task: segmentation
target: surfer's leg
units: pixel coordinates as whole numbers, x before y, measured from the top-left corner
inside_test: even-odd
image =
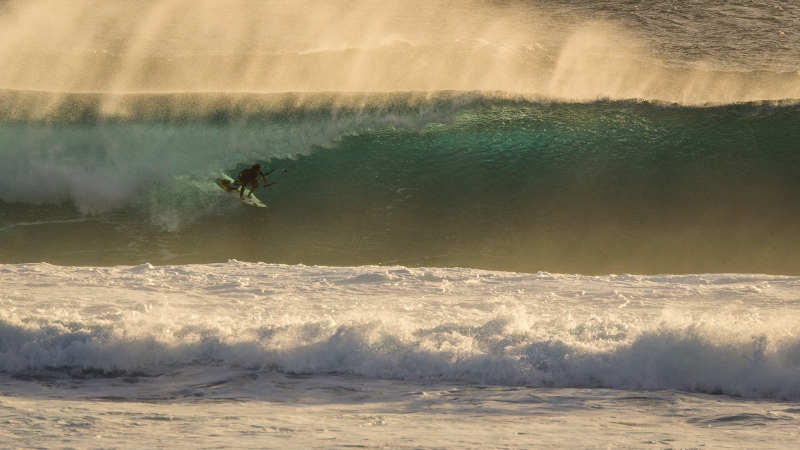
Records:
[[[248,198],[252,198],[252,194],[258,186],[259,184],[258,180],[256,178],[251,184],[250,192],[248,194]]]
[[[240,198],[243,198],[244,188],[245,190],[245,185],[240,178],[236,178],[238,179],[230,184],[235,185],[235,189],[240,192]]]

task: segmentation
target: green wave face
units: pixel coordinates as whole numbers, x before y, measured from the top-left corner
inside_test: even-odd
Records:
[[[553,103],[455,95],[445,100],[428,98],[382,103],[383,107],[335,107],[327,103],[254,114],[230,111],[185,119],[148,114],[131,119],[5,120],[0,126],[8,141],[0,151],[0,242],[2,262],[44,261],[62,264],[204,263],[233,259],[274,263],[336,265],[397,264],[412,266],[455,266],[530,272],[541,271],[584,274],[722,272],[800,274],[796,228],[800,215],[799,107],[752,104],[699,108],[632,102]],[[255,192],[270,207],[258,211],[232,202],[212,183],[219,172],[233,174],[255,161],[279,169],[269,177],[278,184]]]

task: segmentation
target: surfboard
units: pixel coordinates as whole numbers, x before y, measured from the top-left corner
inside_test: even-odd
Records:
[[[222,174],[223,178],[217,179],[217,185],[230,195],[245,204],[250,206],[262,208],[266,208],[266,205],[253,195],[248,198],[248,194],[250,194],[250,189],[246,188],[244,192],[244,197],[240,198],[238,189],[230,189],[229,185],[235,181],[226,175]]]

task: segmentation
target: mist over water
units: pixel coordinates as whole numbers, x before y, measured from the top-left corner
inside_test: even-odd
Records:
[[[255,92],[266,93],[301,92],[496,91],[568,100],[639,99],[693,104],[720,103],[800,98],[797,49],[798,6],[788,3],[760,9],[747,2],[646,2],[603,2],[590,8],[573,2],[397,2],[335,1],[328,2],[276,1],[154,1],[134,2],[82,0],[73,2],[39,1],[7,2],[0,16],[0,88],[63,92]],[[113,96],[100,109],[109,115],[120,114]],[[58,101],[50,100],[41,113]],[[745,10],[753,17],[742,17]]]

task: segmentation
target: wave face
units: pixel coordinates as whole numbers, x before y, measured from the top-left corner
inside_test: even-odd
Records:
[[[797,278],[740,275],[635,277],[629,276],[595,277],[541,274],[529,275],[461,269],[414,270],[401,267],[313,268],[231,262],[211,265],[96,268],[58,267],[45,264],[0,266],[4,282],[0,290],[0,372],[40,379],[55,371],[85,377],[134,373],[154,375],[190,366],[246,368],[300,374],[344,374],[376,379],[483,383],[508,386],[676,390],[769,399],[800,399],[800,345],[797,315]]]
[[[164,96],[127,98],[133,119],[97,119],[91,96],[78,96],[59,120],[6,120],[0,124],[5,140],[0,155],[0,179],[2,260],[8,262],[44,261],[67,264],[195,263],[234,259],[265,262],[339,265],[384,264],[462,266],[531,272],[542,270],[564,273],[684,273],[726,272],[798,274],[800,242],[794,231],[800,215],[799,108],[795,105],[744,104],[702,108],[634,102],[557,103],[466,93],[439,94],[259,96],[189,96],[180,101],[189,105],[183,112],[163,108]],[[269,177],[278,183],[257,193],[270,208],[251,211],[224,195],[213,182],[221,171],[233,175],[255,160],[279,169]],[[198,117],[193,102],[219,103],[213,112]]]

